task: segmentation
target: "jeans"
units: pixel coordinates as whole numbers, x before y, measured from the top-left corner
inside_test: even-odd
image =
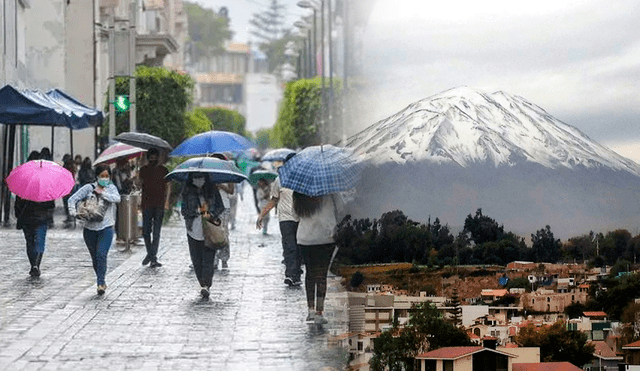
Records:
[[[105,285],[105,280],[107,265],[107,256],[113,240],[114,230],[112,226],[103,229],[98,231],[90,230],[85,228],[83,232],[84,241],[90,253],[92,259],[93,267],[97,277],[97,285]]]
[[[143,209],[143,236],[148,257],[150,258],[150,262],[157,262],[157,255],[161,228],[164,216],[164,208],[160,207],[152,207]]]
[[[39,267],[41,262],[42,257],[45,250],[46,234],[48,227],[46,222],[36,226],[24,226],[22,227],[26,242],[26,250],[29,261],[32,267],[34,266]]]
[[[299,245],[306,268],[305,283],[305,288],[308,306],[309,310],[314,308],[318,312],[322,312],[324,308],[324,303],[326,295],[328,269],[335,246],[334,244],[326,244],[322,245]]]
[[[301,272],[302,256],[299,248],[297,244],[296,235],[298,226],[298,222],[292,221],[280,221],[279,223],[282,239],[283,254],[285,267],[285,276],[291,278],[295,281],[299,281],[302,271]]]
[[[214,262],[215,250],[206,248],[203,241],[196,240],[187,235],[191,260],[198,280],[201,286],[208,287],[212,286],[212,280],[214,272]]]

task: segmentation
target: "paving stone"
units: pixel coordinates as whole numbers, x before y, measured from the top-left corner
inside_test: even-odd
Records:
[[[30,278],[22,231],[0,228],[0,369],[7,370],[248,370],[298,370],[343,369],[346,363],[346,352],[327,345],[328,336],[346,331],[346,311],[338,276],[330,278],[325,312],[330,321],[325,331],[319,332],[305,324],[306,304],[304,288],[290,288],[283,284],[284,270],[277,217],[270,218],[269,235],[264,236],[254,226],[256,215],[251,196],[239,203],[237,228],[231,232],[231,257],[228,269],[216,270],[209,300],[202,299],[190,261],[183,221],[176,217],[163,227],[159,255],[162,267],[154,269],[140,265],[145,254],[143,245],[134,245],[129,252],[115,244],[108,255],[107,292],[103,297],[96,296],[95,277],[80,229],[70,230],[54,228],[48,232],[46,252],[42,264],[42,276],[37,279]]]

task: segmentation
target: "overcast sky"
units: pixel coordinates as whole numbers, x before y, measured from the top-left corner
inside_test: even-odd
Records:
[[[636,0],[540,0],[533,2],[506,0],[447,0],[435,1],[413,0],[377,0],[364,35],[364,64],[368,84],[366,109],[360,111],[361,128],[391,115],[413,102],[453,87],[464,85],[488,92],[500,90],[528,99],[559,119],[578,128],[594,140],[640,163],[640,3]],[[271,0],[196,0],[203,6],[218,9],[223,5],[229,9],[232,29],[236,32],[234,40],[240,42],[250,41],[248,22],[252,14],[264,10]],[[288,27],[306,12],[295,5],[298,0],[281,0],[286,6]]]
[[[578,128],[594,140],[640,163],[640,2],[633,0],[604,1],[600,0],[540,0],[533,2],[498,0],[468,1],[457,0],[437,1],[409,0],[389,1],[379,0],[371,15],[365,36],[365,71],[369,81],[367,121],[383,119],[413,102],[453,87],[464,85],[489,92],[500,90],[523,97],[540,106],[553,116]]]

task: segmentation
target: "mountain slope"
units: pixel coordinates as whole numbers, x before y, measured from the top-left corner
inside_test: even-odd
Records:
[[[576,128],[556,119],[540,107],[520,97],[501,92],[489,94],[465,87],[458,87],[413,103],[401,111],[373,125],[350,138],[346,144],[378,164],[389,162],[402,163],[418,162],[447,163],[467,167],[473,164],[490,164],[494,166],[510,166],[525,162],[536,163],[548,168],[605,168],[626,171],[640,177],[640,166],[593,141]]]

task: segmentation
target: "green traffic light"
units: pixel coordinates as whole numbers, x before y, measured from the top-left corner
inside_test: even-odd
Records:
[[[114,106],[118,112],[125,112],[130,108],[131,104],[127,96],[125,95],[119,95],[114,102]]]

